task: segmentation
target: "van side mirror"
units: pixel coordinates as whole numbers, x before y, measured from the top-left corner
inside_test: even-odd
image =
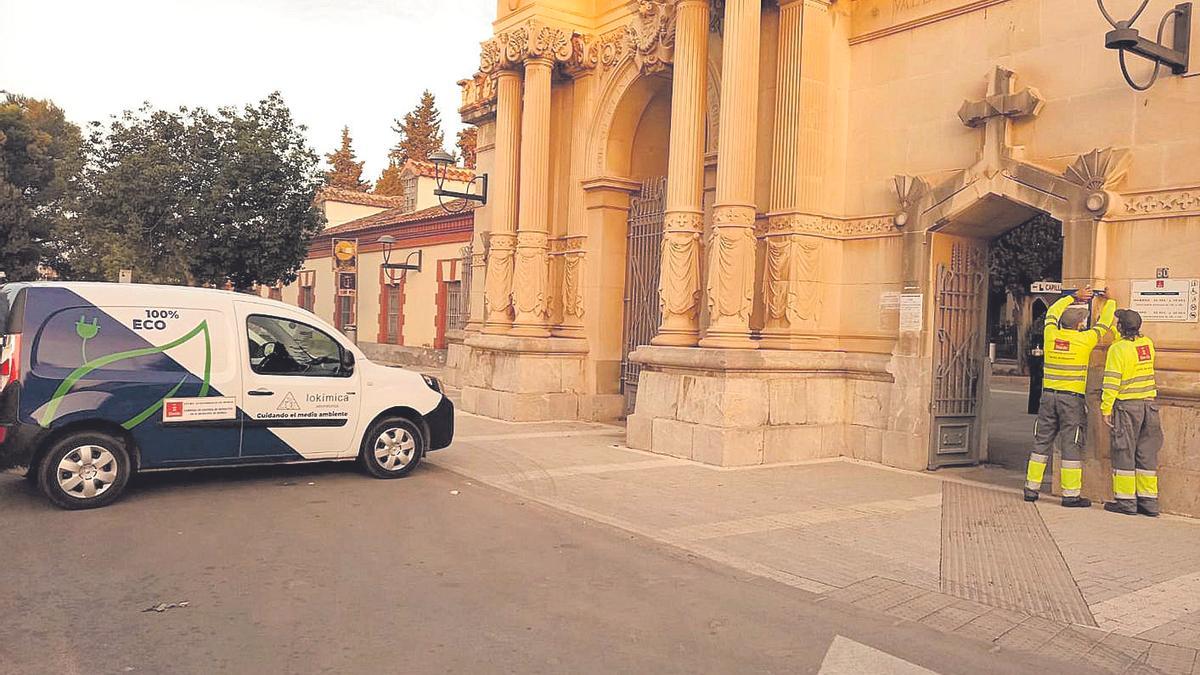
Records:
[[[342,375],[349,375],[353,373],[355,364],[355,358],[352,352],[347,349],[343,349],[341,357],[340,370]]]

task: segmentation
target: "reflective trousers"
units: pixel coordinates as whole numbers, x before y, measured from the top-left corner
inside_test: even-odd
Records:
[[[1073,393],[1044,389],[1042,394],[1034,432],[1034,446],[1027,465],[1026,489],[1037,491],[1040,489],[1055,440],[1059,439],[1062,455],[1060,478],[1063,497],[1079,497],[1082,485],[1082,451],[1086,438],[1087,409],[1085,399]]]
[[[1158,486],[1156,471],[1158,454],[1165,440],[1159,416],[1158,404],[1154,399],[1117,400],[1113,408],[1111,438],[1111,457],[1113,469],[1113,490],[1116,500],[1131,502],[1136,499],[1148,508],[1157,510]]]

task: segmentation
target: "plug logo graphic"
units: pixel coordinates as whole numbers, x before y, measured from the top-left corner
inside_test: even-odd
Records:
[[[91,323],[86,322],[86,317],[81,316],[79,320],[75,325],[77,335],[85,341],[94,337],[99,333],[99,329],[98,318],[93,318]]]
[[[81,315],[79,320],[75,324],[76,333],[82,339],[81,351],[82,363],[86,364],[88,361],[86,354],[86,344],[88,340],[93,338],[100,332],[100,328],[97,317],[93,317],[90,324],[88,323],[85,316]]]

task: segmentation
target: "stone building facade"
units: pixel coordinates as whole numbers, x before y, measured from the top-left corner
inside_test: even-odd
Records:
[[[476,212],[471,313],[464,338],[448,355],[467,410],[511,420],[620,418],[628,409],[628,445],[720,465],[748,465],[847,455],[914,470],[986,459],[987,377],[982,333],[988,240],[1042,212],[1063,223],[1065,287],[1103,286],[1125,307],[1137,285],[1166,274],[1174,287],[1200,275],[1200,78],[1165,72],[1148,92],[1130,90],[1103,38],[1109,27],[1092,2],[1042,0],[498,0],[494,36],[482,44],[480,72],[463,81],[462,119],[479,127],[479,170],[490,174],[490,199]],[[1175,512],[1200,514],[1200,326],[1186,317],[1145,323],[1159,347],[1160,399],[1168,441],[1160,457],[1163,506]],[[1101,497],[1108,489],[1107,436],[1094,413],[1084,488]],[[1156,19],[1176,3],[1153,0],[1145,15]],[[1135,78],[1149,73],[1144,61],[1129,59]]]

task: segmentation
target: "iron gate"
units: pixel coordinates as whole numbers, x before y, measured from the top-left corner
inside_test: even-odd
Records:
[[[952,244],[949,262],[938,263],[934,301],[934,367],[932,408],[934,428],[930,468],[978,461],[981,434],[979,414],[981,381],[986,360],[984,352],[985,324],[985,297],[987,278],[986,243],[965,240]]]
[[[621,390],[625,397],[626,414],[633,410],[641,366],[628,360],[630,353],[639,346],[648,344],[655,334],[661,320],[658,288],[665,205],[665,177],[655,177],[643,182],[640,192],[631,199],[628,222],[621,376]]]

